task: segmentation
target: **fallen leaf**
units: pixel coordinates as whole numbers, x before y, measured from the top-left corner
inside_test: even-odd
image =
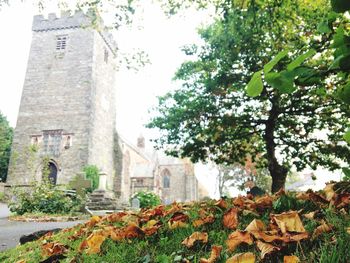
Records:
[[[293,255],[291,256],[284,256],[284,261],[282,262],[287,263],[299,263],[300,261],[298,257]]]
[[[262,241],[259,240],[256,242],[257,246],[261,252],[261,257],[262,259],[267,255],[279,250],[280,250],[280,248],[267,243],[262,242]]]
[[[255,219],[246,227],[245,231],[251,232],[254,231],[265,231],[266,227],[264,223],[260,220],[259,219]]]
[[[67,247],[64,245],[60,243],[49,242],[43,245],[42,246],[42,253],[44,256],[48,256],[57,255],[63,254],[67,252]]]
[[[209,258],[209,259],[202,258],[200,259],[200,263],[215,263],[220,256],[220,254],[222,250],[222,246],[214,246],[216,245],[212,246],[212,249],[211,254]]]
[[[236,208],[231,208],[224,214],[223,219],[223,225],[227,228],[232,229],[236,229],[238,224],[238,209]]]
[[[346,229],[348,234],[350,234],[350,227],[349,227]]]
[[[119,213],[114,213],[106,216],[106,218],[105,218],[107,222],[118,222],[122,221],[122,218],[128,214],[125,212],[117,212]]]
[[[297,212],[295,211],[289,211],[291,212],[287,212],[280,214],[276,214],[272,215],[272,218],[276,223],[280,229],[282,233],[286,233],[287,231],[292,232],[305,232],[305,228],[303,226],[299,216]]]
[[[171,223],[176,221],[187,222],[189,218],[187,215],[181,212],[177,212],[169,219],[169,223],[170,221]]]
[[[169,229],[173,230],[174,229],[180,228],[184,228],[188,227],[188,224],[184,222],[180,221],[175,221],[171,223],[170,220],[168,223]]]
[[[233,251],[237,248],[236,247],[242,243],[245,243],[251,245],[253,242],[253,240],[250,234],[251,233],[249,233],[245,231],[235,231],[229,235],[227,240],[226,242],[228,250],[232,252]]]
[[[193,224],[194,227],[198,227],[205,224],[209,223],[213,223],[215,221],[215,217],[213,215],[209,215],[205,217],[200,219],[194,220],[192,224]]]
[[[95,226],[97,223],[101,221],[101,217],[99,216],[92,216],[90,220],[86,223],[86,226],[91,227]]]
[[[208,234],[204,232],[194,232],[191,236],[187,237],[182,243],[184,245],[189,248],[193,246],[196,241],[199,241],[203,243],[207,243],[208,241]]]
[[[342,193],[338,195],[337,196],[334,201],[334,205],[335,205],[337,209],[342,209],[340,208],[347,207],[350,203],[350,193]]]
[[[316,212],[317,211],[313,211],[311,212],[303,215],[303,216],[308,219],[314,219]]]
[[[107,237],[103,235],[97,232],[98,233],[94,233],[89,236],[86,241],[87,241],[87,248],[86,253],[89,254],[96,254],[100,252],[100,248],[102,244],[106,238]]]
[[[223,209],[226,209],[228,207],[227,202],[223,199],[221,197],[221,199],[217,201],[214,205],[219,207]]]
[[[250,252],[246,253],[241,253],[237,254],[232,257],[228,259],[227,259],[226,263],[255,263],[255,258],[256,258],[254,254]]]
[[[323,220],[322,224],[315,229],[312,235],[312,239],[314,239],[323,233],[330,232],[332,229],[332,227],[327,224]]]
[[[24,260],[20,260],[15,263],[26,263],[28,261]]]
[[[326,199],[329,201],[330,201],[337,196],[336,195],[336,194],[333,188],[335,184],[336,183],[328,183],[327,185],[326,183],[326,187],[322,190],[324,191],[326,195]]]
[[[273,198],[271,196],[267,195],[260,197],[255,200],[256,207],[260,209],[272,207]]]

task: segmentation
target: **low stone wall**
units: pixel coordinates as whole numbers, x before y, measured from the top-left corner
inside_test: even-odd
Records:
[[[5,193],[5,183],[0,183],[0,193]]]

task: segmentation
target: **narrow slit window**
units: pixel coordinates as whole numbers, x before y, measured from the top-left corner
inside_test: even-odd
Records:
[[[107,63],[108,63],[108,58],[109,54],[107,49],[104,49],[104,62]]]
[[[61,36],[57,36],[56,41],[56,49],[57,51],[61,51],[66,49],[67,41],[67,36],[65,35]]]

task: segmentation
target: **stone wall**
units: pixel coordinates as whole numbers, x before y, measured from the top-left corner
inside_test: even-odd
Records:
[[[57,18],[54,14],[50,14],[48,19],[38,16],[34,17],[32,42],[17,122],[15,130],[7,183],[11,185],[19,185],[28,184],[32,181],[40,181],[42,176],[41,169],[41,159],[47,155],[58,168],[57,184],[66,184],[87,164],[97,165],[103,172],[108,174],[108,188],[113,187],[113,134],[115,126],[114,69],[114,54],[112,48],[115,43],[108,43],[106,35],[87,27],[91,21],[81,12],[74,15]],[[58,145],[59,151],[54,154],[44,152],[44,131],[60,131],[62,138]],[[64,49],[58,49],[58,40],[60,36],[65,36]],[[108,64],[104,60],[104,53],[109,51]]]

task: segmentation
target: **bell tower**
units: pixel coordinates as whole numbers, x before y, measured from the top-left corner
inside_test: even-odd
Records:
[[[107,174],[107,188],[113,189],[114,168],[113,163],[113,136],[115,128],[115,57],[116,45],[112,38],[107,32],[93,29],[90,17],[81,12],[77,12],[73,15],[62,13],[60,17],[50,13],[47,19],[40,15],[34,17],[32,29],[32,40],[18,117],[14,135],[9,171],[7,181],[8,185],[23,185],[42,180],[42,161],[45,157],[48,161],[50,172],[49,176],[57,184],[66,184],[87,165],[96,165],[102,173]]]

